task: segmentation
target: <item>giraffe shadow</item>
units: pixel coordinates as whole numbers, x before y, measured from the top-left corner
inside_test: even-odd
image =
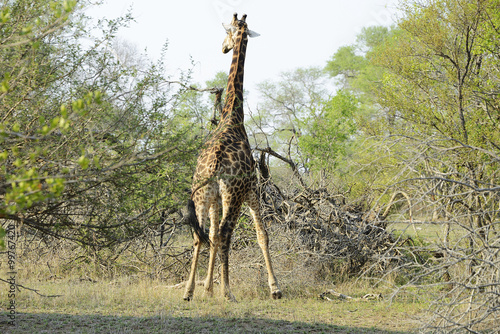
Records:
[[[29,333],[166,333],[362,333],[377,334],[386,333],[390,334],[409,333],[407,332],[339,326],[329,324],[267,319],[253,317],[227,318],[223,317],[205,316],[186,317],[182,316],[161,316],[163,315],[145,317],[123,316],[114,316],[94,314],[88,315],[78,315],[59,313],[22,313],[17,315],[13,326],[8,323],[7,313],[3,312],[0,315],[0,332],[6,334]]]

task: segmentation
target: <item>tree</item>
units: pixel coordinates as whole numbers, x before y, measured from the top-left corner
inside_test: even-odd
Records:
[[[116,49],[115,37],[118,29],[131,20],[130,14],[118,19],[99,21],[100,37],[93,37],[93,26],[84,14],[84,2],[15,0],[3,3],[0,12],[0,73],[4,73],[1,89],[0,124],[0,219],[21,223],[24,232],[37,236],[55,236],[89,246],[89,251],[97,251],[102,247],[128,247],[127,243],[148,230],[162,224],[162,213],[178,209],[184,204],[197,150],[205,130],[191,125],[199,116],[193,112],[178,112],[188,83],[183,78],[178,90],[167,80],[163,62],[134,61],[134,57],[125,58],[128,46]]]
[[[339,157],[343,157],[346,153],[347,147],[356,130],[356,125],[354,121],[354,116],[357,112],[358,104],[357,99],[352,95],[347,92],[340,90],[331,98],[322,104],[322,110],[318,115],[306,121],[310,127],[309,132],[299,138],[299,145],[307,159],[307,165],[314,169],[332,173],[336,169]]]
[[[394,185],[395,190],[401,189],[410,194],[413,201],[420,203],[420,215],[424,216],[429,208],[442,210],[446,219],[445,223],[463,236],[457,240],[451,240],[446,234],[438,247],[444,251],[443,262],[425,269],[419,266],[419,273],[411,283],[432,279],[443,280],[453,287],[437,298],[434,311],[438,315],[431,325],[442,330],[463,329],[473,332],[492,326],[498,321],[497,299],[500,287],[498,283],[498,227],[500,188],[498,181],[500,137],[498,93],[499,81],[498,72],[500,63],[498,31],[500,24],[497,0],[453,1],[434,0],[430,1],[405,1],[402,8],[404,15],[399,24],[399,30],[387,40],[373,59],[384,70],[380,89],[376,90],[377,101],[394,116],[391,138],[406,147],[406,152],[401,151],[396,155],[401,172],[407,176]]]
[[[380,195],[385,193],[387,185],[396,182],[404,177],[398,168],[394,153],[404,151],[404,143],[390,147],[382,137],[391,134],[395,125],[393,111],[378,102],[376,93],[380,88],[385,69],[373,63],[373,59],[384,49],[386,42],[400,29],[396,27],[373,26],[363,28],[353,44],[339,48],[327,63],[324,69],[325,73],[334,79],[335,84],[341,87],[342,92],[352,96],[356,100],[355,111],[351,115],[354,128],[349,124],[348,129],[354,130],[342,147],[343,151],[336,164],[330,173],[330,177],[338,188],[350,194],[350,198],[364,205],[368,209]],[[389,200],[389,195],[385,195],[384,199]]]
[[[0,206],[0,217],[4,219],[15,215],[26,208],[32,206],[34,202],[43,201],[58,195],[62,189],[62,180],[51,177],[43,185],[37,168],[29,168],[26,164],[37,159],[41,150],[30,149],[23,153],[22,144],[27,141],[39,141],[51,132],[68,130],[67,109],[54,108],[59,115],[47,121],[44,109],[39,106],[48,98],[43,94],[36,93],[34,87],[47,88],[57,77],[56,69],[49,65],[48,59],[54,47],[45,40],[68,25],[68,20],[77,2],[52,3],[50,7],[47,2],[39,2],[35,4],[25,1],[12,1],[3,3],[0,9],[0,51],[1,55],[0,66],[3,75],[0,94],[1,104],[0,142],[2,149],[0,160],[2,170],[0,174],[0,194],[3,200]],[[40,111],[40,122],[29,122],[27,113]]]
[[[377,135],[383,131],[390,131],[390,127],[387,126],[388,121],[393,118],[376,100],[376,95],[374,94],[380,86],[384,70],[380,67],[373,64],[372,60],[384,45],[385,41],[391,37],[398,29],[381,26],[374,26],[372,27],[365,27],[357,37],[355,44],[339,48],[328,62],[324,70],[330,77],[334,78],[337,85],[356,96],[359,102],[359,109],[355,116],[357,125],[363,140],[368,136]]]
[[[480,1],[470,4],[460,1],[435,1],[416,6],[406,6],[407,18],[400,23],[402,31],[392,39],[386,49],[378,55],[377,63],[387,69],[383,79],[383,85],[378,92],[380,103],[391,110],[396,115],[401,126],[398,134],[422,140],[434,150],[445,149],[447,154],[440,157],[428,157],[431,162],[429,167],[447,182],[461,182],[473,192],[460,200],[467,212],[475,212],[476,226],[480,228],[495,221],[496,215],[485,214],[493,209],[492,205],[497,194],[493,192],[485,198],[482,189],[494,187],[500,135],[498,123],[495,90],[499,81],[494,73],[498,67],[498,58],[485,50],[483,46],[486,41],[482,38],[485,29],[496,26],[490,15],[494,7],[492,1]]]
[[[281,73],[279,82],[267,81],[259,84],[258,89],[262,97],[262,101],[259,105],[257,112],[252,114],[249,126],[250,142],[255,141],[257,147],[269,147],[281,151],[282,155],[297,162],[300,168],[307,170],[306,159],[299,147],[299,138],[303,135],[310,133],[310,126],[307,120],[313,119],[321,113],[322,105],[328,98],[328,91],[326,87],[326,79],[320,68],[299,68],[292,72]]]

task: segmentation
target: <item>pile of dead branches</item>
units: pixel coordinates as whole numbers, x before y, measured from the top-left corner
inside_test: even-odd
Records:
[[[386,231],[384,221],[374,212],[367,212],[359,205],[346,204],[346,199],[344,195],[330,192],[326,189],[311,189],[304,185],[296,188],[282,189],[274,183],[265,164],[265,158],[263,153],[259,163],[261,194],[261,209],[263,218],[271,234],[270,243],[279,242],[276,246],[282,253],[309,255],[307,261],[314,262],[331,273],[341,271],[347,274],[356,274],[368,263],[372,262],[390,249],[394,242],[392,235]],[[245,244],[244,237],[255,239],[254,235],[244,235],[235,231],[236,237],[233,241],[233,247],[240,248]],[[283,236],[275,241],[277,233]]]

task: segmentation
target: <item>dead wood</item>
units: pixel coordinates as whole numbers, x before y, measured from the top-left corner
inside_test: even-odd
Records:
[[[184,281],[175,285],[167,286],[168,289],[182,289],[186,286],[187,282],[188,281]],[[197,285],[195,286],[202,286],[204,285],[204,281],[202,280],[197,280],[195,284]],[[214,282],[217,283],[219,282]]]
[[[334,298],[341,300],[361,301],[365,301],[382,300],[383,296],[380,294],[366,294],[362,297],[353,297],[337,292],[332,289],[330,289],[317,296],[321,299],[329,301],[334,301],[335,299]]]
[[[290,165],[296,177],[300,177],[292,160],[284,159],[269,148],[260,150],[261,154],[259,162],[261,210],[263,218],[271,230],[286,234],[290,244],[280,245],[281,249],[286,249],[297,254],[310,254],[322,267],[327,268],[329,272],[338,271],[338,265],[343,266],[343,271],[349,274],[358,273],[367,263],[375,261],[382,254],[391,248],[394,242],[392,235],[385,230],[384,219],[372,210],[367,211],[360,205],[349,204],[344,194],[333,192],[325,188],[315,189],[306,186],[305,182],[300,178],[301,189],[291,187],[281,189],[273,180],[265,163],[265,153],[281,159]],[[235,247],[242,248],[249,243],[242,240],[234,242]],[[253,238],[253,235],[239,235],[243,237]]]

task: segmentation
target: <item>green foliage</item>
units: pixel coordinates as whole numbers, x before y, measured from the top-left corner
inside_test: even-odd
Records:
[[[498,124],[488,116],[488,112],[480,105],[478,93],[487,95],[497,83],[497,76],[491,76],[491,71],[497,67],[497,57],[484,54],[482,34],[495,24],[490,19],[490,14],[496,13],[495,6],[489,7],[486,2],[472,4],[461,1],[448,2],[437,1],[428,6],[407,7],[407,18],[400,23],[403,32],[394,38],[385,50],[378,55],[376,62],[390,70],[383,78],[383,88],[380,95],[385,105],[402,113],[402,117],[413,125],[415,130],[427,134],[437,133],[466,144],[483,146],[485,141],[497,142]],[[485,95],[481,95],[484,102],[490,99]]]
[[[375,59],[376,63],[388,69],[383,76],[381,89],[377,92],[381,103],[395,114],[400,114],[400,124],[407,124],[411,126],[411,132],[418,137],[440,136],[447,142],[445,146],[472,146],[481,150],[465,150],[457,151],[446,157],[452,159],[450,168],[456,169],[460,166],[469,166],[474,169],[477,162],[481,161],[498,148],[500,141],[499,121],[493,115],[498,112],[497,96],[493,93],[499,84],[497,74],[499,60],[498,53],[489,53],[485,48],[485,44],[490,49],[499,49],[492,42],[490,29],[499,23],[494,21],[497,14],[496,1],[470,3],[463,1],[436,1],[426,6],[406,6],[407,17],[399,23],[403,31],[394,37],[383,51],[379,53]],[[400,130],[407,132],[407,126],[402,126]]]
[[[354,77],[358,75],[360,71],[366,67],[366,59],[362,56],[356,53],[357,49],[354,45],[340,47],[337,51],[336,51],[331,60],[327,62],[325,69],[332,77],[342,76],[342,79],[346,80]]]
[[[299,141],[299,145],[308,158],[308,165],[314,169],[332,171],[337,167],[337,159],[346,153],[346,148],[350,140],[356,129],[354,118],[358,108],[358,101],[353,95],[340,89],[335,96],[331,98],[322,105],[322,110],[317,117],[312,118],[306,121],[310,128],[309,133],[300,137]]]
[[[0,180],[0,195],[3,195],[0,207],[0,215],[15,215],[32,207],[35,203],[45,201],[58,196],[64,188],[62,179],[50,174],[47,169],[41,170],[33,165],[36,161],[46,156],[46,152],[40,143],[56,133],[65,133],[71,125],[66,111],[61,115],[41,113],[34,118],[29,116],[30,112],[37,112],[48,98],[38,94],[54,81],[57,70],[49,65],[48,59],[53,48],[44,37],[54,31],[54,35],[63,27],[76,5],[76,1],[53,2],[49,3],[44,1],[34,3],[20,0],[4,3],[1,8],[0,39],[0,68],[3,75],[0,98],[1,102],[0,142],[3,149],[0,158],[1,173]],[[25,150],[25,142],[35,142],[40,144]]]
[[[153,63],[115,39],[117,31],[132,19],[129,15],[115,20],[102,20],[95,27],[84,14],[84,2],[42,0],[35,3],[22,0],[4,2],[0,8],[0,146],[0,218],[21,221],[24,228],[94,246],[116,245],[139,235],[148,228],[161,223],[159,216],[165,210],[175,210],[184,204],[200,139],[206,131],[202,127],[193,129],[193,122],[203,123],[198,119],[208,111],[191,109],[182,102],[187,92],[165,85],[165,65],[161,62]]]
[[[499,183],[500,111],[498,98],[500,59],[498,0],[464,1],[429,0],[416,2],[405,1],[402,8],[404,14],[399,23],[399,30],[388,39],[372,58],[374,64],[384,69],[380,87],[375,91],[377,100],[387,113],[394,115],[390,123],[392,136],[386,140],[391,143],[391,152],[403,175],[392,187],[410,195],[408,200],[426,209],[422,214],[424,220],[430,219],[430,212],[442,210],[447,224],[460,227],[465,233],[457,241],[445,236],[439,247],[445,253],[443,261],[428,268],[419,264],[412,283],[441,279],[439,268],[446,268],[446,282],[463,288],[446,291],[446,303],[437,302],[434,311],[439,319],[432,325],[451,331],[466,328],[471,331],[477,331],[488,326],[486,318],[492,315],[491,322],[498,321],[494,301],[476,292],[487,286],[498,292],[498,270],[489,254],[495,254],[499,236],[490,237],[490,231],[494,230],[500,216],[499,203]],[[458,301],[464,296],[468,296],[464,308],[458,311]],[[433,252],[421,255],[423,264]],[[393,149],[404,146],[405,151]]]
[[[1,226],[0,227],[0,250],[3,250],[5,247],[5,242],[4,240],[6,233],[5,229]]]
[[[339,48],[325,66],[324,71],[342,88],[341,94],[355,97],[356,103],[352,105],[353,112],[342,121],[346,122],[340,133],[346,133],[346,136],[322,143],[325,149],[330,145],[333,153],[340,148],[335,154],[341,153],[338,157],[335,164],[330,165],[328,177],[332,179],[337,188],[349,193],[351,198],[355,200],[362,199],[368,203],[379,195],[387,185],[398,180],[400,171],[396,168],[394,157],[381,141],[377,140],[377,136],[390,134],[394,125],[394,116],[389,110],[380,107],[375,92],[379,89],[385,70],[372,62],[373,58],[384,49],[386,44],[399,29],[375,26],[365,27],[357,37],[356,43]],[[381,151],[386,155],[381,159]],[[332,132],[340,131],[332,129]],[[393,146],[398,151],[397,146]]]
[[[386,27],[375,26],[373,27],[365,27],[357,37],[356,44],[339,48],[325,67],[325,72],[330,76],[334,78],[339,85],[356,96],[359,101],[359,109],[355,116],[360,134],[369,135],[374,135],[387,130],[387,120],[392,117],[378,107],[374,93],[377,90],[384,72],[382,68],[374,65],[371,61],[374,56],[383,48],[386,40],[395,33],[395,29],[390,29]],[[358,139],[364,140],[363,136]]]
[[[222,71],[218,71],[220,72],[217,72],[214,78],[214,79],[206,81],[206,84],[205,82],[207,88],[220,88],[224,89],[224,92],[222,96],[222,101],[226,100],[225,99],[225,92],[228,79],[228,72]],[[211,95],[212,106],[215,101],[215,97]]]
[[[322,70],[318,68],[299,68],[294,71],[281,73],[279,80],[273,81],[267,81],[259,84],[258,88],[262,98],[256,114],[252,114],[251,121],[247,127],[251,143],[255,142],[256,146],[269,147],[282,152],[288,152],[283,155],[293,159],[303,168],[306,164],[306,159],[299,147],[299,138],[304,135],[310,133],[309,125],[306,120],[313,119],[321,112],[324,101],[328,100],[328,92],[326,78]]]

